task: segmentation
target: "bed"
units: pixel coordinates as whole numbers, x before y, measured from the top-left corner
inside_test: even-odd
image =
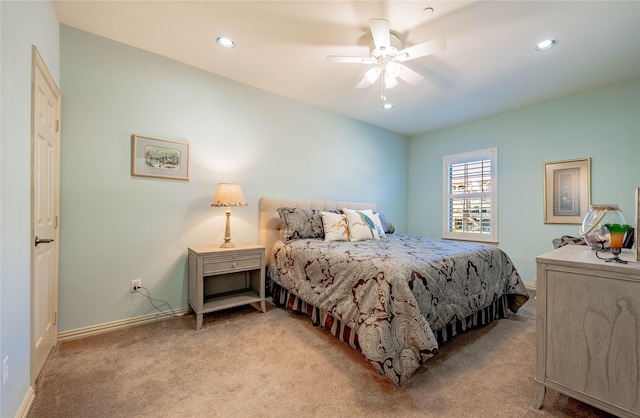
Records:
[[[392,233],[392,226],[376,209],[375,203],[309,200],[260,198],[260,244],[266,247],[267,273],[275,305],[310,315],[314,324],[327,328],[333,335],[360,350],[372,366],[396,386],[402,386],[420,366],[437,352],[439,345],[459,333],[499,318],[507,318],[509,310],[515,313],[530,298],[509,256],[496,247],[484,244],[430,239]],[[351,209],[347,214],[361,216],[375,237],[370,239],[325,241],[324,234],[329,238],[332,230],[328,220],[343,214],[345,208]],[[300,231],[291,228],[290,214],[307,214]]]

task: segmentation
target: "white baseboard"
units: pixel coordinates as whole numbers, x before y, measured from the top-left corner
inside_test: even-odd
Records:
[[[35,399],[35,391],[33,386],[29,386],[24,398],[16,414],[15,418],[26,418]]]
[[[534,284],[524,283],[526,289],[529,291],[531,299],[530,300],[534,302],[537,300],[536,285]]]
[[[166,314],[158,313],[151,314],[120,320],[72,330],[60,332],[57,335],[58,341],[62,341],[84,337],[112,331],[155,321],[159,319],[163,319],[168,317]],[[182,316],[188,313],[188,307],[173,310],[177,316]]]

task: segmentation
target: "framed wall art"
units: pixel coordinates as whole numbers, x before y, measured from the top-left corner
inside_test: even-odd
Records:
[[[189,154],[190,148],[190,143],[132,134],[132,176],[150,177],[179,180],[189,180],[190,158]]]
[[[635,242],[633,245],[635,248],[636,257],[636,261],[640,261],[640,242],[638,242],[638,230],[640,227],[640,186],[636,190],[636,228],[634,232],[635,234]]]
[[[589,210],[590,200],[590,158],[570,160],[544,163],[544,223],[570,224],[581,224]]]

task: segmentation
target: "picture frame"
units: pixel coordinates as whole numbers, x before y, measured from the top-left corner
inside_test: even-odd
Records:
[[[158,138],[142,135],[132,134],[132,176],[160,178],[167,179],[188,181],[190,173],[190,143]]]
[[[576,159],[544,163],[544,222],[559,224],[582,224],[590,208],[590,162],[590,158]]]
[[[633,245],[635,249],[636,261],[640,261],[640,244],[638,241],[638,228],[640,228],[640,186],[636,190],[636,228],[634,232],[635,234],[635,241]]]

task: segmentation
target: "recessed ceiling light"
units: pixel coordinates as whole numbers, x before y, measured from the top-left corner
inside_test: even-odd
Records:
[[[434,9],[431,7],[425,7],[427,8],[423,9],[423,13],[427,15],[432,15],[434,13]]]
[[[558,41],[554,39],[548,39],[538,43],[535,48],[536,50],[541,51],[549,49],[557,45]]]
[[[382,106],[384,110],[390,110],[394,108],[393,104],[389,103],[384,103],[386,104],[382,104],[384,105]]]
[[[235,46],[235,42],[230,38],[225,36],[220,36],[216,38],[216,42],[221,46],[225,48],[232,48]]]

